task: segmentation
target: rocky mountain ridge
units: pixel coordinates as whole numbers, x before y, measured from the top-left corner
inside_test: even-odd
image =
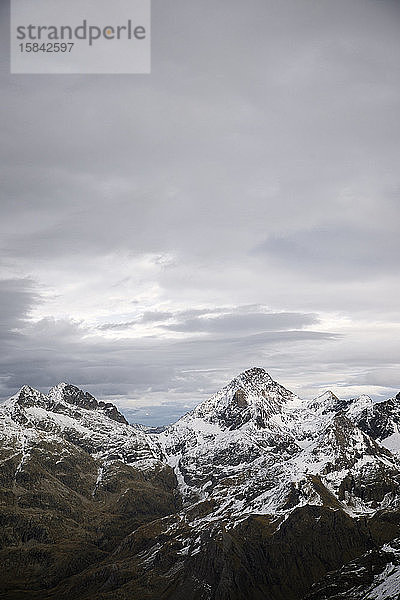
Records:
[[[0,407],[0,521],[4,528],[0,543],[0,594],[7,599],[125,599],[148,598],[216,600],[229,599],[300,600],[310,593],[310,599],[337,599],[358,569],[351,565],[375,555],[380,566],[389,543],[400,537],[400,433],[400,396],[375,404],[368,396],[342,401],[330,391],[311,401],[303,400],[273,380],[263,368],[250,368],[174,424],[160,431],[129,425],[118,410],[71,385],[59,384],[46,395],[26,386]],[[377,566],[377,577],[355,581],[354,586],[386,600]],[[346,585],[334,590],[327,574],[335,569]]]
[[[399,499],[392,483],[399,475],[397,458],[384,445],[376,442],[365,416],[375,410],[372,400],[365,397],[343,402],[329,392],[310,402],[304,401],[272,380],[263,369],[253,369],[244,373],[161,434],[160,441],[168,463],[174,468],[183,496],[192,501],[198,494],[198,499],[210,498],[219,505],[221,513],[228,511],[231,517],[249,513],[270,514],[283,514],[297,506],[307,504],[323,505],[328,497],[350,514],[367,514],[375,512],[379,506],[398,505]],[[374,489],[373,494],[361,492],[357,481]],[[381,481],[390,481],[386,487]]]

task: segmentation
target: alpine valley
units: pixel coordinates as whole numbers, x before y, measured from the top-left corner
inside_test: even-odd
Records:
[[[169,427],[159,430],[129,424],[114,405],[102,402],[72,385],[61,383],[45,394],[26,386],[0,407],[0,597],[9,600],[349,600],[400,600],[400,396],[376,403],[366,396],[344,401],[329,392],[311,401],[303,400],[273,380],[263,368],[252,368],[239,375],[222,389]]]

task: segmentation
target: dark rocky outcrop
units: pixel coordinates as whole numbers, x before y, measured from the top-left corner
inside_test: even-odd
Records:
[[[45,591],[92,565],[103,561],[126,536],[142,524],[179,510],[179,499],[176,493],[176,481],[172,470],[168,466],[145,472],[118,462],[111,463],[101,483],[96,483],[98,476],[98,465],[94,459],[80,448],[67,443],[61,447],[57,444],[41,442],[31,449],[29,460],[23,469],[16,473],[18,466],[18,457],[1,454],[2,464],[0,496],[0,598],[45,598]]]

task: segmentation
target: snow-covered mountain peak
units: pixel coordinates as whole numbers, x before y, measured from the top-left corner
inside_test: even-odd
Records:
[[[159,460],[160,452],[152,437],[137,427],[129,425],[125,418],[113,404],[97,400],[90,394],[71,384],[61,383],[52,388],[47,395],[26,385],[17,394],[0,406],[0,422],[6,423],[3,433],[3,438],[9,441],[14,439],[23,440],[27,435],[33,444],[47,437],[53,442],[70,448],[69,444],[80,447],[97,459],[109,461],[119,460],[128,464],[142,463],[144,461],[152,465]],[[0,446],[2,440],[0,430]]]
[[[42,394],[39,391],[32,387],[28,385],[23,385],[14,397],[17,396],[36,395]]]
[[[271,416],[280,413],[284,404],[298,398],[294,394],[273,380],[267,372],[261,368],[254,367],[238,375],[227,385],[201,404],[188,416],[182,418],[186,419],[192,417],[203,420],[209,423],[217,424],[223,429],[237,429],[248,423],[263,428]]]
[[[46,396],[39,391],[25,384],[15,395],[5,402],[4,406],[12,406],[17,405],[21,407],[37,406],[46,407]]]
[[[65,383],[61,383],[51,388],[48,394],[49,401],[58,402],[63,401],[73,405],[88,409],[93,409],[98,408],[99,405],[96,399],[90,394],[73,385]]]
[[[245,510],[263,513],[283,513],[295,505],[329,503],[332,494],[342,508],[351,513],[361,514],[375,509],[388,492],[384,485],[375,498],[364,497],[358,481],[378,482],[398,472],[397,459],[370,437],[368,428],[360,429],[351,417],[350,411],[357,413],[362,406],[367,407],[374,402],[366,396],[351,400],[342,400],[329,390],[311,401],[303,400],[273,380],[264,369],[253,368],[235,377],[231,382],[163,432],[159,439],[168,463],[174,468],[183,497],[190,503],[207,498],[212,500],[218,508],[215,514],[240,514]],[[389,501],[397,502],[397,495]]]
[[[335,395],[333,391],[329,390],[326,390],[326,391],[317,397],[316,400],[320,400],[322,402],[328,402],[332,400],[337,401],[340,399]]]
[[[66,382],[61,382],[56,385],[50,388],[48,395],[51,396],[53,396],[59,394],[63,394],[64,391],[69,385],[71,385]]]
[[[12,411],[14,415],[20,414],[20,418],[25,419],[27,411],[31,413],[40,410],[43,417],[50,418],[53,413],[68,415],[79,422],[83,414],[78,411],[83,410],[93,412],[94,411],[100,415],[122,424],[129,425],[124,416],[120,413],[115,405],[101,401],[97,401],[90,393],[86,392],[71,384],[63,382],[51,388],[47,395],[27,385],[25,385],[13,396],[3,404],[4,408]]]
[[[239,385],[249,389],[253,391],[257,389],[260,390],[264,390],[270,385],[274,383],[273,379],[271,377],[265,369],[260,367],[254,367],[244,371],[234,378],[231,383]]]
[[[362,395],[356,398],[348,399],[342,399],[335,395],[332,391],[328,390],[322,394],[307,403],[307,408],[315,414],[320,416],[333,415],[340,412],[344,412],[349,419],[352,420],[356,419],[362,412],[372,410],[374,403],[370,397],[366,395]]]
[[[349,406],[347,410],[347,416],[351,419],[357,419],[363,411],[370,412],[373,408],[374,403],[371,397],[367,395],[362,395],[358,397],[349,401]]]
[[[65,403],[70,406],[81,408],[88,410],[101,410],[110,418],[121,423],[128,424],[125,418],[112,403],[105,403],[101,401],[97,401],[91,394],[80,389],[74,385],[62,382],[50,389],[48,396],[50,407],[54,407],[61,403],[61,404]]]
[[[344,400],[338,398],[331,390],[328,390],[323,393],[312,400],[308,404],[308,408],[315,413],[323,415],[330,413],[336,413],[346,409],[347,407],[347,402]]]

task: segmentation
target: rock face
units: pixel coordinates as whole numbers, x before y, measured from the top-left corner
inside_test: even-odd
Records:
[[[152,429],[129,425],[115,406],[97,401],[94,397],[72,385],[60,384],[45,395],[27,386],[0,407],[0,597],[9,600],[118,600],[155,599],[176,600],[264,600],[395,599],[400,593],[400,487],[399,435],[400,396],[377,404],[366,396],[342,401],[331,392],[306,402],[273,380],[263,369],[253,368],[244,372],[169,428]]]
[[[397,600],[400,596],[400,539],[397,538],[377,549],[372,549],[358,558],[348,563],[338,570],[330,573],[313,587],[311,593],[307,596],[307,600],[323,600],[327,598],[334,600],[345,598],[349,600],[362,600],[368,598],[368,600]]]

